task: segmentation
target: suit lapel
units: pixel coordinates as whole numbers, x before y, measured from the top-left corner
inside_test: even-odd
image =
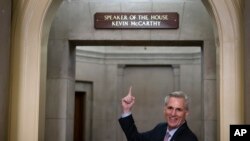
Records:
[[[163,126],[162,130],[160,132],[160,141],[163,141],[166,133],[167,128],[167,124],[164,126]]]
[[[180,126],[174,134],[170,141],[174,141],[175,140],[177,136],[179,136],[180,133],[183,133],[181,132],[187,128],[187,123],[185,122],[186,123],[182,123],[184,124]]]
[[[158,133],[159,137],[157,140],[159,139],[159,141],[163,141],[167,130],[167,123],[166,125],[162,127],[160,131],[158,131],[159,135]]]

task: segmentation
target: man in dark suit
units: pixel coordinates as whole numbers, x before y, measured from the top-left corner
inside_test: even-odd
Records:
[[[161,123],[151,130],[143,133],[138,132],[131,113],[132,107],[135,102],[135,98],[136,97],[132,96],[131,90],[131,86],[128,95],[123,98],[121,102],[122,103],[123,113],[122,117],[119,120],[120,125],[124,132],[128,141],[198,141],[197,137],[196,136],[189,128],[186,121],[186,118],[188,114],[188,99],[187,95],[180,91],[173,92],[166,96],[165,101],[164,110],[164,114],[166,121],[166,123]]]

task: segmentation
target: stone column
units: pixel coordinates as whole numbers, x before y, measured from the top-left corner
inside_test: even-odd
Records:
[[[214,16],[215,20],[218,30],[218,37],[216,37],[217,43],[217,53],[219,53],[217,57],[217,68],[218,84],[219,88],[218,90],[219,94],[218,101],[219,108],[218,112],[219,122],[219,141],[225,141],[229,140],[229,128],[231,124],[244,124],[244,98],[243,100],[244,92],[244,85],[243,56],[244,52],[243,47],[243,33],[240,31],[243,31],[243,13],[244,2],[243,0],[235,1],[222,1],[212,0],[209,1],[213,8]],[[234,13],[233,16],[229,13]]]
[[[75,82],[75,47],[68,47],[68,41],[56,40],[52,40],[54,41],[49,41],[48,50],[47,84],[46,103],[45,126],[45,141],[73,141],[73,136],[74,114],[74,104]]]

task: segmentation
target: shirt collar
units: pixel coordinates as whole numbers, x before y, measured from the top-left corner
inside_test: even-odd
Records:
[[[167,127],[167,131],[170,135],[170,139],[171,139],[176,131],[184,124],[185,124],[185,121],[182,125],[176,128],[169,130]]]
[[[167,128],[167,131],[170,135],[170,139],[178,129],[180,127],[170,130]]]

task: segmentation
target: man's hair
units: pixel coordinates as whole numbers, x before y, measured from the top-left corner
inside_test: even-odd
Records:
[[[167,105],[170,97],[181,98],[183,98],[185,101],[185,107],[187,111],[189,108],[189,99],[187,95],[182,91],[175,91],[171,93],[166,96],[164,100],[165,105]]]

